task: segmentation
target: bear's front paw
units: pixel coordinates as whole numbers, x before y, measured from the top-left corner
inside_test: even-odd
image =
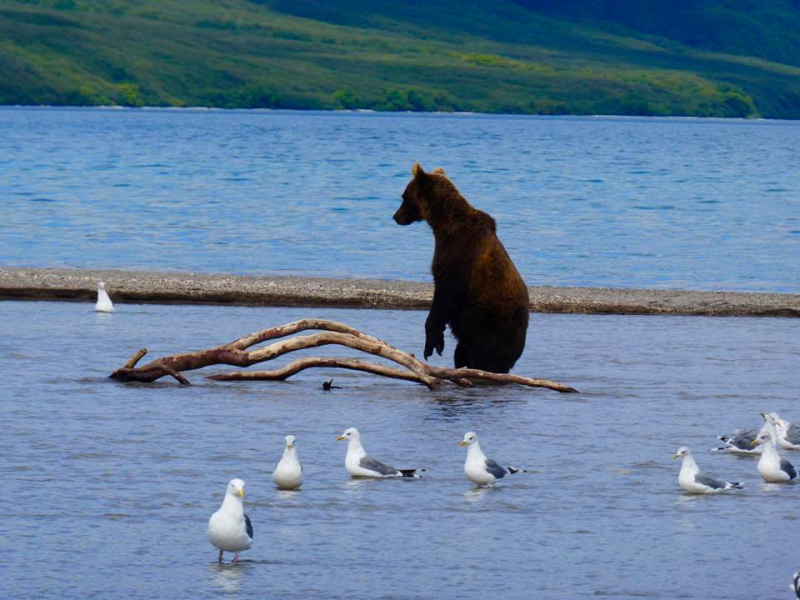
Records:
[[[426,342],[424,352],[425,361],[432,355],[434,350],[441,356],[444,349],[444,337],[443,333],[437,333],[426,336]]]

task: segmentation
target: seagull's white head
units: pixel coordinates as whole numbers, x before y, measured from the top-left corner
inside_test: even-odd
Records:
[[[99,281],[98,284],[98,289],[101,290],[105,291],[105,284],[103,281]]]
[[[356,441],[360,440],[360,432],[355,428],[347,428],[342,435],[337,438],[337,441],[345,440],[352,441]]]
[[[751,446],[755,446],[766,443],[767,441],[772,442],[772,433],[768,431],[761,431],[756,438],[751,444]]]
[[[684,458],[690,456],[690,450],[686,447],[681,447],[677,450],[676,454],[673,457],[674,460],[680,458]]]
[[[464,447],[473,443],[477,440],[477,433],[470,431],[465,434],[463,439],[461,443],[460,442],[460,447]]]
[[[766,414],[762,412],[760,413],[762,417],[768,424],[773,425],[779,425],[783,420],[779,417],[777,413],[770,413]]]
[[[245,482],[242,480],[237,478],[230,481],[227,488],[227,494],[240,498],[243,498],[245,494],[244,487],[245,489]]]
[[[290,449],[294,447],[296,438],[292,435],[288,435],[285,437],[286,447],[288,449]]]

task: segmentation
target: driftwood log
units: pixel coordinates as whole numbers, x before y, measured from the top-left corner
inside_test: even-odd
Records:
[[[270,371],[238,371],[210,376],[209,379],[220,381],[247,380],[283,380],[305,369],[319,367],[351,369],[424,384],[430,389],[435,389],[447,382],[464,387],[471,387],[475,381],[484,381],[546,388],[565,393],[578,392],[574,388],[552,381],[464,368],[459,369],[436,367],[419,360],[414,355],[400,351],[389,344],[342,323],[316,319],[306,319],[263,330],[210,349],[176,354],[160,358],[140,367],[135,366],[147,353],[146,349],[138,350],[124,366],[111,374],[110,378],[121,381],[152,382],[166,376],[171,376],[184,386],[190,384],[181,372],[222,364],[245,368],[298,350],[333,344],[340,345],[395,362],[401,368],[350,358],[309,357],[297,360],[281,368]],[[295,337],[252,349],[256,345],[307,330],[318,330],[322,332]]]

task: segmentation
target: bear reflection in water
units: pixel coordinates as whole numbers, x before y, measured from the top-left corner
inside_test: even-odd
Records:
[[[413,178],[402,195],[403,201],[393,218],[401,226],[424,220],[431,226],[435,239],[435,247],[432,268],[435,286],[432,306],[425,324],[426,337],[424,355],[427,360],[434,350],[441,356],[444,347],[444,331],[447,324],[458,342],[454,355],[455,367],[466,367],[507,374],[524,351],[529,315],[529,298],[526,285],[496,234],[495,221],[491,216],[471,206],[441,169],[426,173],[418,163],[412,169]]]

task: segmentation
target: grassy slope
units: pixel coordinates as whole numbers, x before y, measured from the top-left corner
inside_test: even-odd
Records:
[[[800,117],[800,67],[694,47],[595,18],[578,20],[572,15],[539,13],[509,2],[397,0],[264,0],[257,2],[242,0],[32,0],[17,2],[0,0],[0,104],[94,104],[314,108],[371,108],[383,110],[467,110],[490,112]]]

